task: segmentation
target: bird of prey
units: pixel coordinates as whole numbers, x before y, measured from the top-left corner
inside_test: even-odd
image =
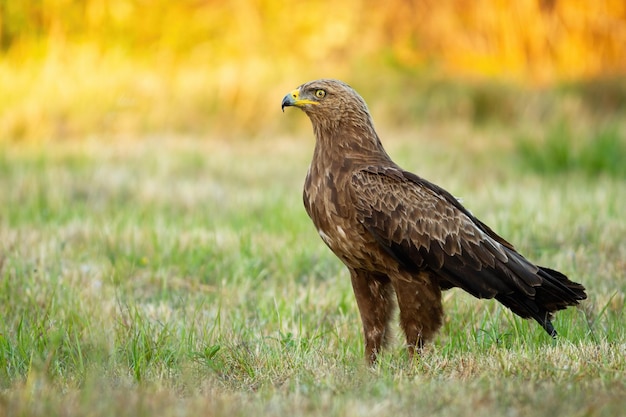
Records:
[[[396,303],[399,308],[400,324],[405,334],[410,357],[420,352],[425,342],[430,341],[443,322],[442,290],[458,287],[478,298],[494,298],[520,316],[536,320],[551,337],[557,336],[551,321],[554,312],[577,304],[586,297],[585,288],[558,271],[535,265],[516,251],[514,247],[479,220],[446,190],[398,166],[386,153],[376,132],[365,101],[357,92],[344,82],[330,79],[320,79],[303,84],[286,95],[282,101],[282,108],[294,106],[304,111],[311,121],[316,141],[312,161],[305,180],[303,197],[306,210],[323,241],[348,268],[364,331],[366,360],[373,364],[389,337],[389,326]]]

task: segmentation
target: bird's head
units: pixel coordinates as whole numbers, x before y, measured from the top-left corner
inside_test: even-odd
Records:
[[[370,118],[366,103],[360,95],[347,84],[341,81],[332,79],[319,79],[303,84],[286,95],[283,99],[281,105],[282,111],[286,107],[293,106],[302,109],[309,117],[314,124],[324,124],[337,125],[340,121],[348,122],[352,121],[361,124],[365,121],[369,122]]]
[[[375,155],[376,158],[390,161],[375,131],[372,120],[365,102],[359,94],[347,84],[339,80],[327,79],[321,79],[306,83],[287,94],[282,101],[282,109],[289,106],[297,107],[303,110],[311,120],[318,145],[327,150],[336,149],[351,149],[353,155]],[[340,151],[337,155],[344,155]]]

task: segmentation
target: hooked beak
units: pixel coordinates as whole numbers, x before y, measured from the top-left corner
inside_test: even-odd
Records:
[[[320,104],[316,101],[305,99],[300,99],[300,89],[295,89],[287,94],[283,99],[281,105],[281,110],[284,112],[285,107],[293,106],[301,108],[308,104],[315,105]]]

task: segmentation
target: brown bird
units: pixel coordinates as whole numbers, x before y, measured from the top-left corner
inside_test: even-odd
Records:
[[[376,132],[366,104],[360,95],[348,85],[338,80],[322,79],[305,83],[284,97],[281,107],[294,106],[303,110],[311,120],[316,140],[312,161],[304,185],[304,205],[323,241],[348,268],[363,325],[367,360],[372,364],[389,338],[389,326],[396,301],[399,308],[400,320],[411,356],[430,340],[443,323],[442,290],[459,287],[478,298],[494,298],[521,317],[534,319],[554,338],[556,333],[551,321],[554,312],[577,304],[586,297],[585,288],[580,284],[571,281],[560,272],[533,264],[517,252],[513,246],[472,215],[457,199],[440,187],[399,167],[386,153]]]

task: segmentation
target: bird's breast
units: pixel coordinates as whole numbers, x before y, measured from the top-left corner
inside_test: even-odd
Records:
[[[304,188],[304,205],[317,230],[320,237],[331,250],[348,266],[363,266],[371,257],[368,248],[376,244],[372,237],[357,220],[347,183],[331,175],[318,176],[315,171],[309,170]]]

